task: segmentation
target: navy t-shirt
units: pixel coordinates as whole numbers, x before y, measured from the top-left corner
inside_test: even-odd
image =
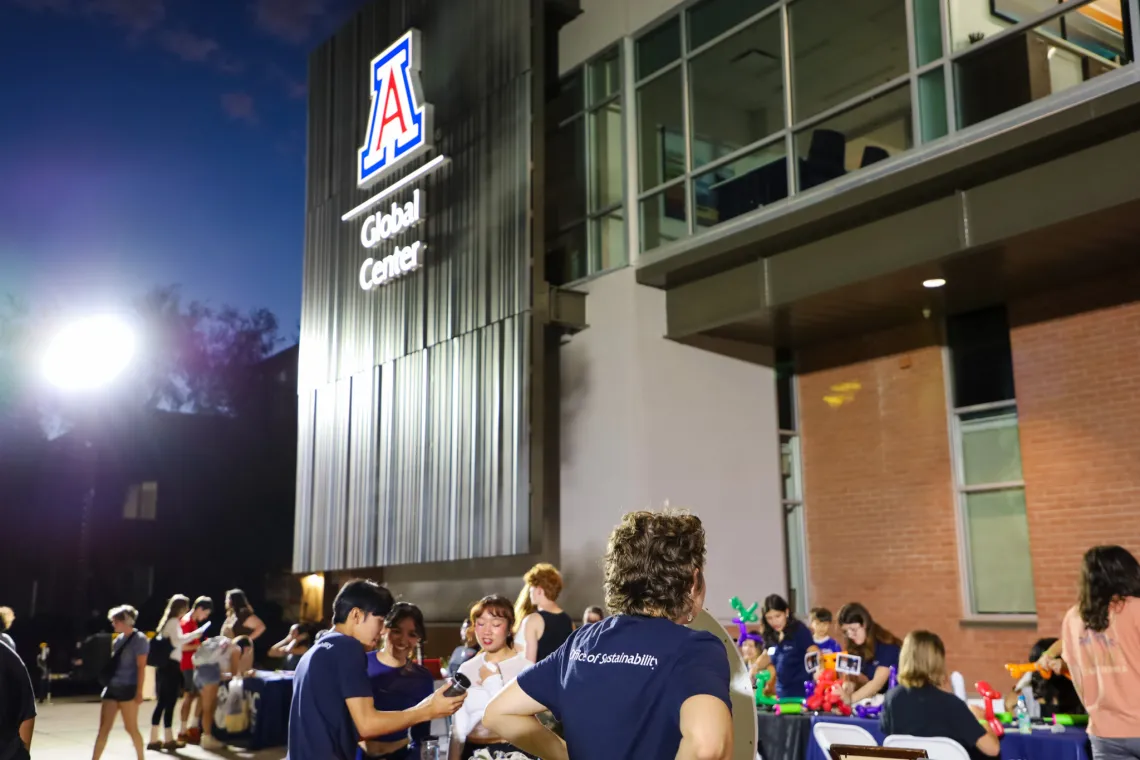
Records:
[[[955,740],[966,749],[972,760],[991,760],[977,749],[976,742],[985,735],[985,730],[964,701],[954,695],[932,686],[914,688],[899,687],[887,693],[880,719],[880,727],[884,735],[900,734],[922,737],[947,737]]]
[[[805,665],[805,657],[809,648],[816,645],[807,626],[797,621],[784,631],[784,639],[767,648],[768,653],[776,673],[776,693],[778,698],[793,698],[806,696],[805,682],[811,679]]]
[[[874,677],[876,671],[879,667],[890,668],[899,666],[900,646],[880,642],[876,642],[874,652],[871,658],[863,660],[862,665],[863,675],[870,679]],[[880,694],[886,692],[889,687],[889,681],[883,684]]]
[[[842,647],[834,638],[828,637],[822,640],[813,639],[813,641],[819,649],[821,653],[839,653],[843,651]]]
[[[372,698],[365,647],[354,638],[334,631],[325,635],[304,654],[296,668],[288,731],[288,760],[355,760],[359,735],[344,700],[359,697]]]
[[[663,758],[676,756],[681,739],[679,720],[681,705],[692,696],[710,695],[722,700],[731,710],[729,691],[730,671],[724,644],[710,633],[692,630],[662,618],[618,615],[576,630],[558,650],[519,676],[517,682],[526,694],[549,709],[561,723],[571,759],[620,760],[631,757]]]

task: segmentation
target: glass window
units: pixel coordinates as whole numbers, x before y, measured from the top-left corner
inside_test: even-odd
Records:
[[[1015,407],[961,415],[960,427],[963,479],[964,485],[969,486],[996,483],[1020,482],[1023,478],[1019,440],[1018,416]]]
[[[905,0],[859,0],[844,2],[832,0],[796,0],[789,5],[793,76],[793,93],[796,122],[808,118],[907,73],[909,65]]]
[[[776,4],[777,0],[704,0],[691,8],[688,13],[689,33],[689,49],[695,49],[768,7]]]
[[[638,39],[636,43],[636,75],[638,79],[644,78],[661,69],[680,58],[681,52],[680,25],[679,17],[675,16]]]
[[[799,501],[803,498],[800,483],[800,457],[798,436],[782,436],[781,449],[783,497],[785,501]]]
[[[549,283],[558,286],[584,278],[590,273],[587,253],[586,224],[583,223],[554,236],[547,246],[546,255],[546,278]]]
[[[641,211],[641,241],[643,250],[650,250],[682,238],[688,235],[687,211],[685,200],[685,183],[679,183],[668,188],[661,192],[642,201],[640,205]]]
[[[790,604],[802,621],[807,619],[809,607],[806,573],[806,550],[804,505],[800,503],[784,504],[785,514],[785,537],[787,549],[787,566]]]
[[[694,169],[754,143],[781,130],[784,125],[784,98],[779,15],[768,16],[698,55],[690,63],[690,79]]]
[[[1024,491],[1023,487],[1003,490],[973,493],[965,495],[965,510],[969,543],[970,573],[974,610],[978,614],[1032,614],[1036,610]]]
[[[783,431],[798,431],[795,390],[795,370],[793,353],[784,349],[778,349],[776,353],[775,369],[777,386],[778,416],[778,428]]]
[[[590,212],[599,211],[620,203],[623,197],[624,155],[624,140],[621,104],[617,100],[609,102],[589,115],[591,145],[592,171]]]
[[[940,0],[913,0],[915,19],[915,33],[916,57],[918,66],[922,66],[942,57],[942,51],[941,4]]]
[[[547,112],[547,128],[552,129],[583,109],[583,93],[581,72],[578,70],[570,74],[557,84],[553,96],[548,99]]]
[[[1123,36],[1119,0],[1091,3],[1022,33],[970,52],[956,62],[958,121],[961,127],[967,127],[1055,93],[1069,89],[1110,71],[1129,61]],[[1042,0],[993,0],[995,9],[1012,19],[1030,16],[1056,4]],[[961,26],[955,29],[955,42],[963,30]],[[995,21],[998,31],[1006,25]],[[1056,44],[1058,39],[1065,41],[1064,45]],[[957,18],[962,23],[960,8]]]
[[[947,319],[947,343],[950,351],[954,407],[961,408],[1011,400],[1015,398],[1014,380],[1008,322],[1004,306],[987,309],[953,316]]]
[[[586,214],[586,184],[585,180],[586,162],[583,119],[577,118],[547,135],[546,171],[547,175],[547,224],[549,233],[554,234],[571,224],[582,220]]]
[[[686,157],[682,95],[682,71],[678,68],[641,87],[638,92],[638,135],[641,190],[649,190],[672,179],[682,176],[686,170]]]
[[[947,103],[944,70],[941,66],[920,76],[918,81],[920,116],[920,122],[922,133],[922,141],[926,143],[940,138],[948,134]]]
[[[755,152],[695,176],[692,182],[694,197],[695,221],[698,228],[706,229],[786,197],[788,193],[785,141],[781,139]]]
[[[592,250],[592,266],[594,271],[603,271],[623,266],[627,263],[626,248],[626,230],[623,212],[619,209],[607,215],[591,220]]]
[[[591,105],[599,103],[618,93],[621,88],[621,71],[619,50],[615,49],[602,55],[599,59],[589,64],[590,101]]]
[[[799,167],[799,186],[802,191],[819,185],[907,150],[913,146],[911,101],[909,87],[904,85],[797,134],[796,139]]]

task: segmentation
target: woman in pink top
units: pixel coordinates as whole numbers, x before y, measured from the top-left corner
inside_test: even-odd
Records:
[[[1140,760],[1140,564],[1130,552],[1120,546],[1100,546],[1090,549],[1084,556],[1078,605],[1067,611],[1062,626],[1062,656],[1072,675],[1074,684],[1089,713],[1089,730],[1094,760]]]

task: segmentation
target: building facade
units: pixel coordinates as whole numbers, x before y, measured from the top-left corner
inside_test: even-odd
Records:
[[[1140,489],[1126,464],[1140,445],[1131,390],[1140,315],[1134,246],[1140,186],[1131,178],[1140,101],[1133,50],[1140,26],[1136,0],[875,0],[842,4],[823,0],[583,0],[578,8],[549,2],[371,5],[313,57],[296,572],[373,568],[410,598],[430,597],[429,615],[451,621],[485,590],[512,592],[525,565],[539,556],[564,568],[569,609],[600,601],[600,560],[607,532],[623,510],[669,503],[698,511],[709,529],[710,608],[727,619],[729,597],[788,593],[799,608],[859,601],[896,634],[921,626],[940,632],[966,679],[1005,683],[1000,663],[1022,659],[1038,636],[1052,636],[1073,599],[1080,554],[1096,542],[1115,541],[1140,550],[1140,536],[1127,529]],[[368,63],[412,27],[422,33],[423,98],[435,106],[436,148],[388,175],[387,188],[442,155],[453,162],[425,181],[427,258],[422,268],[377,290],[362,291],[356,273],[366,254],[358,226],[339,219],[386,185],[360,190],[352,172],[369,124]],[[518,350],[496,349],[491,366],[449,362],[488,330],[515,337]],[[494,34],[460,35],[466,13],[499,14]],[[392,191],[407,203],[415,180]],[[473,482],[512,485],[480,492]],[[464,165],[461,145],[480,154]]]

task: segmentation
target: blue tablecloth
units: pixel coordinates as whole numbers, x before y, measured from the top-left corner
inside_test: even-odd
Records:
[[[1048,729],[1038,729],[1027,735],[1019,734],[1015,729],[1007,731],[1001,742],[1001,760],[1089,760],[1086,731],[1078,728],[1066,728],[1063,733],[1054,734]],[[815,716],[811,718],[812,727],[818,722],[832,722],[858,725],[869,731],[881,745],[884,738],[877,719],[846,718],[838,716]],[[805,760],[830,760],[812,736],[809,740]],[[765,760],[781,760],[778,758],[765,758]]]
[[[239,744],[253,750],[271,747],[287,746],[288,740],[288,720],[293,688],[293,673],[258,671],[256,676],[243,679],[244,698],[250,709],[250,728],[248,732],[230,734],[216,727],[215,734],[222,742]]]

